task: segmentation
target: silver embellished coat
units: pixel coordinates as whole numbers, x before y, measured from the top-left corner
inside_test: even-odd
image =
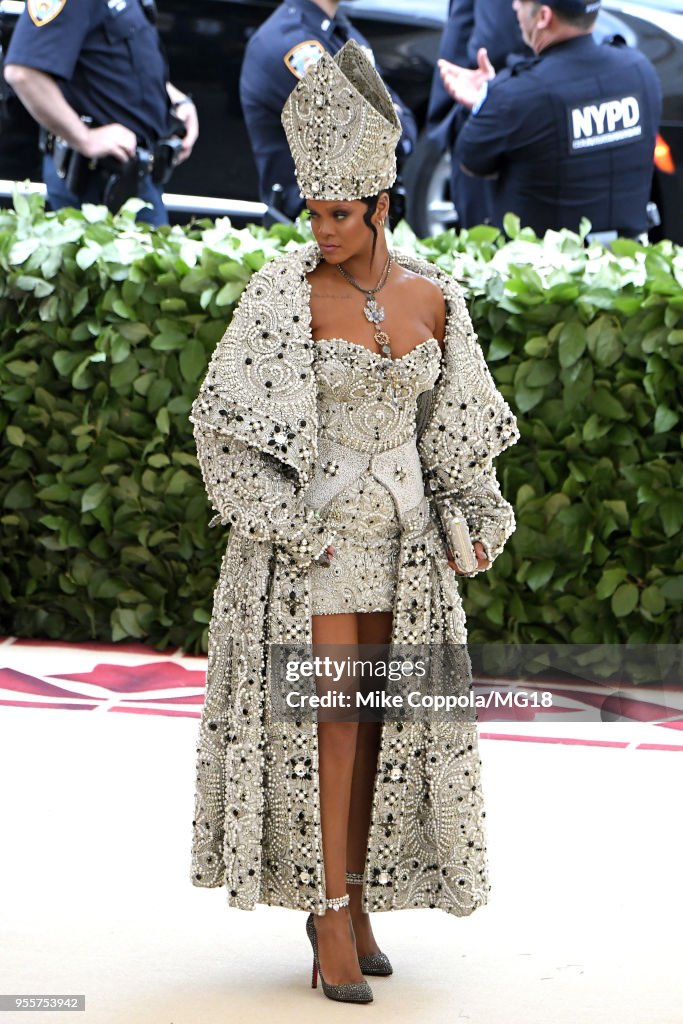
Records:
[[[217,519],[231,529],[215,592],[210,632],[206,700],[199,729],[191,878],[195,886],[226,887],[228,903],[246,910],[261,902],[323,914],[325,891],[319,810],[316,721],[275,722],[271,715],[268,675],[271,644],[311,644],[310,565],[334,538],[302,498],[316,469],[318,412],[308,275],[322,258],[316,243],[311,243],[264,266],[252,278],[215,353],[191,414],[202,473]],[[362,896],[367,911],[433,906],[465,916],[487,901],[488,882],[476,724],[451,721],[383,722]],[[450,276],[425,261],[394,253],[398,263],[439,283],[447,303],[446,353],[419,433],[418,450],[429,494],[454,501],[493,561],[516,526],[512,508],[501,495],[492,463],[495,456],[519,438],[514,416],[496,388],[476,339],[460,288]],[[393,621],[394,644],[465,644],[466,628],[456,574],[448,567],[444,536],[434,529],[402,533]]]

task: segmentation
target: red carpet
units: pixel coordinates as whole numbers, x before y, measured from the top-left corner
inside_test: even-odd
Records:
[[[7,638],[0,641],[0,706],[179,716],[199,718],[204,698],[206,658],[185,656],[181,651],[161,654],[140,644],[110,645],[95,643],[84,645]],[[643,688],[618,706],[621,722],[596,722],[596,707],[605,707],[605,695],[580,685],[554,690],[552,708],[533,707],[477,709],[481,738],[655,750],[683,750],[683,743],[665,742],[662,727],[673,731],[666,739],[678,739],[683,725],[681,695]],[[623,737],[623,726],[631,728],[641,722],[643,731],[634,743],[633,733]],[[544,684],[536,678],[527,691],[542,691]],[[490,687],[476,687],[476,692],[489,692]]]

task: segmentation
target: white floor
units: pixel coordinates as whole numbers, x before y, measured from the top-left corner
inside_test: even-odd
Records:
[[[394,1024],[681,1024],[683,1018],[682,942],[683,898],[682,753],[672,751],[481,740],[492,887],[489,905],[463,920],[435,911],[407,911],[376,918],[376,933],[396,968],[391,979],[372,979],[375,1003],[363,1008],[334,1004],[310,989],[310,948],[304,934],[304,915],[268,907],[245,913],[227,908],[222,890],[195,890],[188,878],[197,720],[159,716],[0,707],[0,822],[0,994],[86,994],[86,1013],[1,1012],[0,1024],[69,1020],[96,1024],[231,1024],[272,1021],[294,1024],[361,1017]],[[594,725],[593,735],[613,740],[617,726]]]

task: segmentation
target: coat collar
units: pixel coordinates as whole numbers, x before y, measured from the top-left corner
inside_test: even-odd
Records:
[[[274,457],[301,488],[306,486],[313,476],[317,457],[318,409],[310,305],[311,287],[308,276],[324,257],[313,241],[265,265],[249,282],[225,335],[215,351],[206,378],[192,412],[192,421],[244,442]],[[432,406],[419,443],[422,466],[433,487],[459,487],[478,474],[498,453],[519,438],[513,413],[496,388],[477,342],[461,290],[456,281],[432,263],[392,250],[392,256],[398,264],[435,281],[443,291],[447,307],[444,364],[434,390]]]

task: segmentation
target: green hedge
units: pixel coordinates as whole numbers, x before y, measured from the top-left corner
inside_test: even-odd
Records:
[[[211,353],[247,280],[266,260],[304,240],[305,227],[234,230],[227,220],[156,230],[134,223],[135,202],[115,219],[99,206],[45,215],[39,198],[18,198],[12,211],[0,211],[0,426],[4,437],[0,461],[0,582],[2,634],[78,640],[135,639],[205,651],[206,629],[225,532],[206,529],[210,512],[199,476],[188,414]],[[519,528],[490,573],[462,582],[472,641],[541,642],[678,642],[683,631],[681,392],[683,340],[683,251],[666,241],[650,249],[622,240],[612,254],[565,231],[538,239],[509,220],[509,242],[488,226],[419,242],[404,225],[395,231],[394,244],[435,261],[462,281],[470,297],[473,318],[497,384],[517,414],[523,439],[497,461],[503,490],[515,506]]]

